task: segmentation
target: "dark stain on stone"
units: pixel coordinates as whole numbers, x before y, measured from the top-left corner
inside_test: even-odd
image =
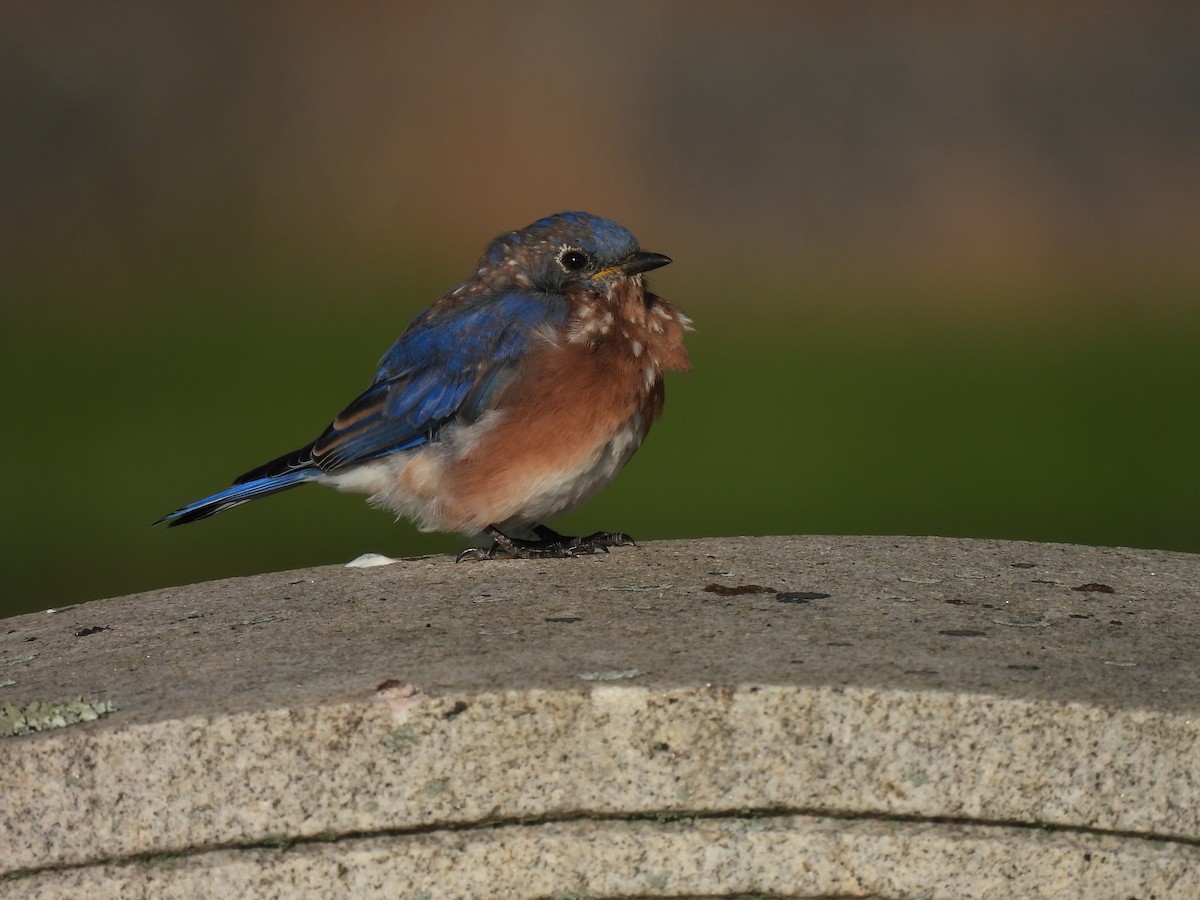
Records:
[[[703,591],[713,593],[719,596],[729,596],[759,593],[778,593],[777,589],[756,584],[750,584],[731,586],[723,585],[715,583],[710,583],[702,589]]]
[[[468,705],[465,701],[459,700],[454,703],[452,707],[442,714],[444,719],[453,719],[468,709]]]
[[[810,591],[790,591],[777,593],[776,598],[778,602],[789,603],[807,603],[813,600],[819,600],[828,599],[832,596],[826,593]]]

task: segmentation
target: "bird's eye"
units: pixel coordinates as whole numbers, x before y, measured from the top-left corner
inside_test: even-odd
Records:
[[[562,267],[569,272],[577,272],[583,269],[588,265],[589,259],[586,253],[576,249],[566,249],[560,256],[559,260]]]

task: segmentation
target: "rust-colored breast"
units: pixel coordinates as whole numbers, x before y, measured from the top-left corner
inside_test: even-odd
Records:
[[[531,494],[591,469],[597,459],[618,444],[625,459],[640,443],[663,408],[663,372],[691,367],[682,339],[691,321],[665,300],[643,292],[639,278],[629,278],[600,295],[568,296],[573,315],[566,331],[541,334],[510,385],[497,400],[498,421],[477,444],[456,461],[450,502],[489,509],[494,522],[521,508]]]

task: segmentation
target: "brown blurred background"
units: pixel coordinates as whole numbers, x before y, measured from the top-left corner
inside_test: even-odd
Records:
[[[0,277],[6,325],[0,345],[6,423],[3,555],[10,612],[226,574],[341,561],[367,549],[395,554],[455,550],[461,539],[421,535],[352,499],[308,488],[172,533],[147,528],[161,514],[226,485],[234,475],[310,439],[369,380],[375,361],[418,310],[466,276],[491,236],[560,209],[585,209],[617,219],[677,263],[655,276],[654,287],[696,317],[695,374],[670,381],[667,415],[626,475],[563,527],[625,529],[642,538],[751,532],[931,532],[1200,549],[1196,414],[1200,208],[1200,11],[1196,4],[582,3],[503,4],[7,4],[0,8]]]

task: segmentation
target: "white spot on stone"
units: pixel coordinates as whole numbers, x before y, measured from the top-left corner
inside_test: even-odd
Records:
[[[389,565],[399,562],[398,559],[388,557],[379,553],[368,552],[357,557],[344,565],[347,568],[366,568]]]
[[[418,707],[427,701],[428,697],[419,686],[396,679],[389,679],[378,686],[374,695],[373,699],[384,704],[390,709],[397,723],[403,723],[415,712]]]

